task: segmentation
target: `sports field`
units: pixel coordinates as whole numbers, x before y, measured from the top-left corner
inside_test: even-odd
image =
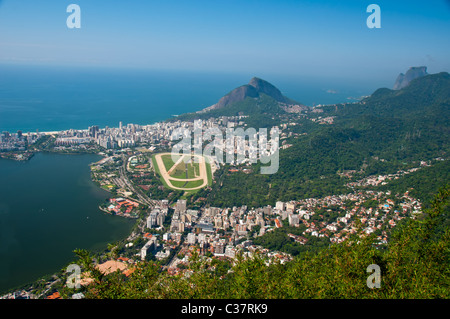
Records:
[[[162,178],[166,186],[173,189],[189,191],[201,189],[211,183],[211,169],[210,165],[203,156],[197,155],[192,155],[174,154],[173,157],[171,153],[161,153],[153,156],[152,160],[156,170]]]

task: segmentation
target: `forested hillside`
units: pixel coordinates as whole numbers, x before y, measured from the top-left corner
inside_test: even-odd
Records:
[[[295,200],[301,198],[324,196],[349,191],[344,185],[350,180],[337,173],[347,170],[355,170],[354,178],[361,178],[368,175],[394,173],[399,170],[417,166],[422,161],[429,161],[436,158],[448,159],[450,128],[450,76],[447,72],[422,77],[411,82],[409,86],[401,90],[378,89],[373,95],[358,103],[324,107],[322,113],[310,113],[302,117],[293,114],[290,118],[285,115],[267,117],[267,113],[261,113],[259,123],[276,124],[295,122],[295,126],[289,126],[284,132],[295,135],[284,140],[288,144],[292,144],[289,148],[280,150],[280,166],[277,173],[270,175],[260,175],[259,163],[252,166],[252,173],[230,173],[227,166],[218,171],[211,192],[203,194],[208,198],[207,202],[212,206],[257,205],[274,204],[276,200]],[[318,124],[316,120],[320,114],[320,118],[333,117],[333,124]],[[436,192],[440,185],[434,183],[427,191]]]
[[[386,250],[378,250],[374,244],[374,235],[363,238],[353,238],[341,244],[335,244],[321,250],[317,253],[307,252],[298,255],[295,260],[286,264],[273,263],[268,266],[266,261],[257,253],[251,258],[239,257],[234,266],[215,260],[210,263],[194,254],[189,269],[193,271],[190,276],[171,276],[161,271],[157,264],[149,263],[138,264],[132,276],[127,277],[119,272],[105,276],[96,269],[87,251],[77,251],[85,270],[91,272],[95,282],[82,289],[87,298],[109,299],[113,298],[214,299],[223,298],[236,299],[346,298],[449,298],[450,294],[449,246],[450,234],[448,227],[444,229],[439,228],[442,215],[449,213],[449,187],[441,190],[434,200],[432,205],[420,219],[409,219],[397,228]],[[366,269],[373,264],[380,266],[380,287],[371,289],[367,284],[369,274]],[[65,288],[63,295],[74,292]]]

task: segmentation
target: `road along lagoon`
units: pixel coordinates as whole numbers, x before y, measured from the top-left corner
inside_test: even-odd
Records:
[[[107,214],[99,210],[98,206],[109,197],[109,193],[96,186],[91,180],[89,164],[99,161],[102,157],[95,155],[63,155],[38,153],[30,161],[22,162],[0,159],[0,293],[33,281],[45,275],[59,271],[69,263],[76,260],[73,250],[78,248],[98,251],[106,248],[108,243],[127,238],[134,224],[133,220]]]

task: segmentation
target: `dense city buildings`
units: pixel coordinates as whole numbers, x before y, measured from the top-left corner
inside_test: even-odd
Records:
[[[408,194],[393,194],[389,191],[370,189],[429,166],[428,162],[422,161],[419,166],[392,174],[371,176],[349,182],[346,186],[354,192],[317,198],[293,199],[287,201],[278,200],[271,205],[259,207],[238,206],[222,207],[201,206],[193,208],[184,197],[171,202],[168,198],[152,199],[148,192],[154,183],[155,169],[152,164],[151,155],[160,151],[168,151],[183,138],[191,138],[196,129],[216,128],[222,132],[245,126],[240,117],[223,117],[204,121],[184,122],[179,121],[158,123],[144,126],[120,123],[118,128],[92,126],[85,130],[70,130],[58,132],[27,134],[2,132],[0,142],[1,150],[20,154],[45,136],[46,151],[61,152],[84,152],[91,150],[103,156],[103,159],[91,165],[92,178],[100,187],[111,192],[111,199],[98,208],[107,213],[137,220],[137,228],[123,244],[123,253],[110,261],[126,260],[126,265],[155,260],[161,262],[168,274],[188,274],[190,258],[194,252],[205,258],[225,259],[233,263],[238,255],[251,256],[256,253],[264,255],[268,264],[275,261],[283,263],[290,261],[295,256],[281,249],[274,250],[264,247],[259,239],[281,230],[287,229],[286,236],[290,245],[311,249],[318,239],[323,244],[341,243],[353,235],[364,236],[375,234],[378,246],[387,244],[391,229],[405,218],[414,218],[422,212],[422,203]],[[241,154],[244,161],[227,163],[232,166],[230,173],[241,170],[243,164],[250,164],[252,150],[250,143],[240,143],[235,140],[233,155]],[[289,136],[299,137],[288,130],[296,124],[280,125],[280,147],[289,148],[284,140]],[[193,138],[192,150],[205,142]],[[30,297],[29,291],[16,292],[17,296]],[[224,146],[211,139],[206,141],[219,148]],[[350,176],[356,172],[344,171],[337,174]],[[221,162],[216,158],[214,162],[215,169],[220,168]],[[122,267],[120,271],[126,271],[129,267]],[[326,125],[330,121],[322,121]]]

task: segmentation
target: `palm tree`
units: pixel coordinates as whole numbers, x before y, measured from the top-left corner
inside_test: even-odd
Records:
[[[108,254],[109,258],[113,259],[117,259],[118,257],[118,245],[115,243],[109,243],[107,246],[107,248],[109,252]]]

